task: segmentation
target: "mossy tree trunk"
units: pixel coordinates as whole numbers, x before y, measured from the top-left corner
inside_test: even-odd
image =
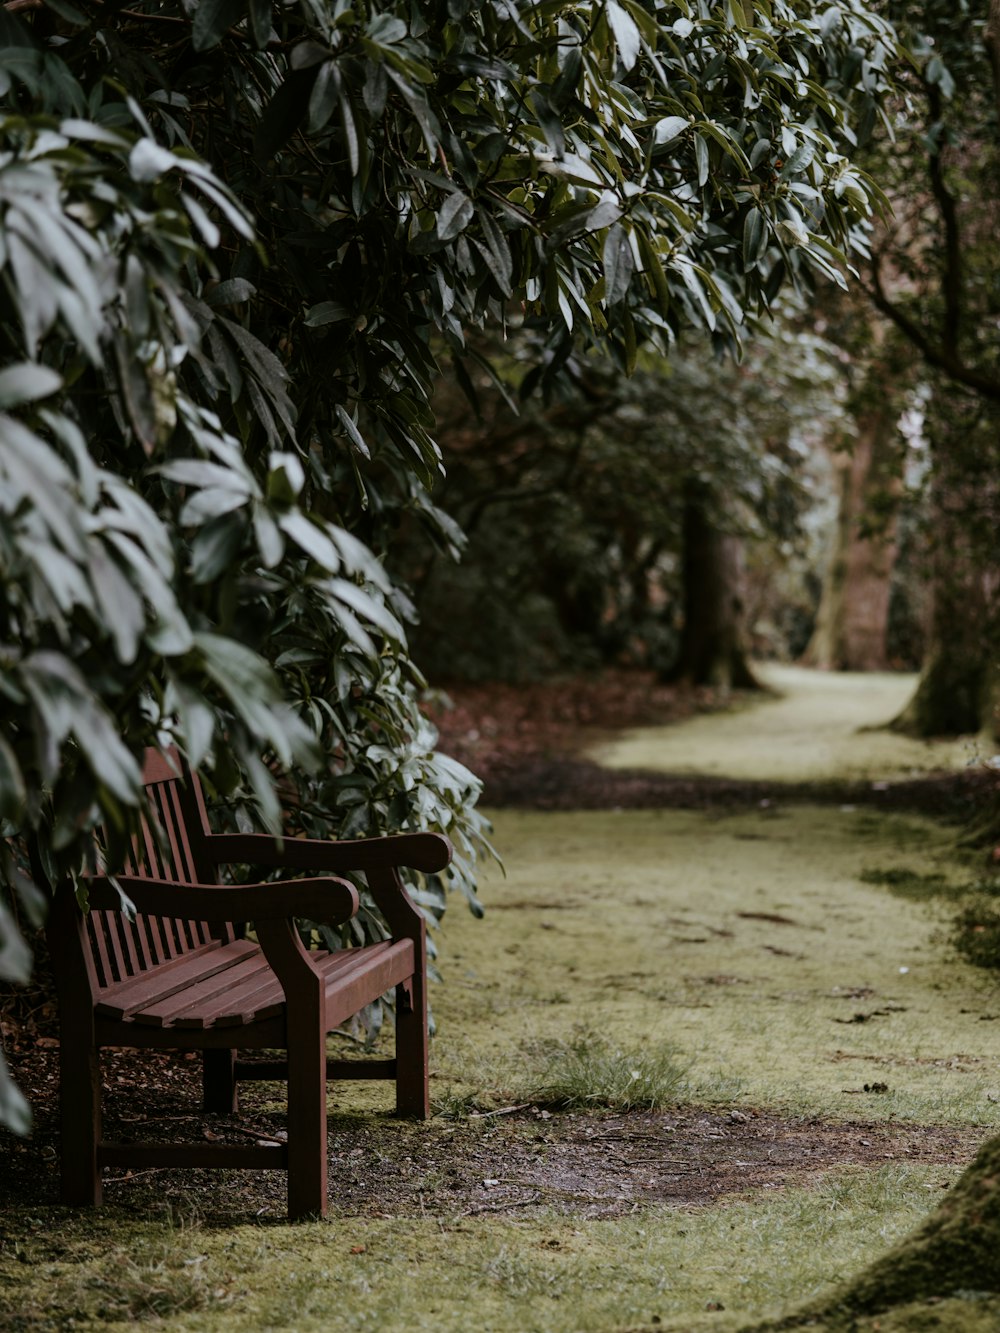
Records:
[[[990,1293],[1000,1297],[1000,1137],[988,1141],[940,1207],[916,1232],[830,1296],[782,1318],[754,1324],[743,1333],[771,1333],[808,1327],[817,1332],[880,1326],[857,1323],[859,1317],[885,1315],[894,1310],[931,1301],[947,1302],[947,1314],[935,1322],[935,1327],[959,1330],[967,1326],[962,1317],[960,1305],[968,1305],[972,1315]],[[884,1324],[888,1327],[930,1328],[929,1321]]]
[[[744,569],[742,539],[719,529],[713,518],[713,505],[709,489],[703,482],[691,480],[686,486],[682,522],[683,623],[677,660],[665,675],[667,681],[691,685],[709,685],[721,690],[760,688],[747,659],[743,608],[743,585]]]
[[[948,734],[981,734],[995,740],[999,735],[997,705],[1000,700],[1000,566],[996,555],[997,487],[994,471],[997,449],[995,437],[980,441],[984,424],[1000,425],[1000,413],[977,414],[974,427],[966,433],[956,430],[936,447],[932,499],[931,611],[926,654],[916,692],[893,726],[898,730],[923,738]]]
[[[981,571],[972,570],[962,579],[954,568],[943,572],[934,582],[928,649],[915,692],[902,713],[894,721],[892,729],[924,739],[943,735],[983,734],[992,739],[998,739],[998,704],[1000,700],[1000,666],[992,623],[993,613]]]

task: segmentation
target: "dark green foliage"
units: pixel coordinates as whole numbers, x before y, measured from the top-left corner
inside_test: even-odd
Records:
[[[147,744],[176,741],[241,823],[279,821],[275,767],[292,773],[281,797],[306,832],[337,836],[419,826],[446,830],[459,849],[452,879],[471,899],[483,825],[472,810],[476,780],[440,755],[417,705],[423,680],[409,658],[403,628],[411,603],[384,571],[401,520],[423,524],[446,549],[462,544],[455,525],[429,498],[442,466],[429,403],[440,356],[466,357],[468,330],[526,314],[542,347],[533,380],[555,382],[578,346],[601,342],[627,371],[646,342],[665,350],[690,325],[732,344],[746,313],[769,307],[784,281],[834,269],[879,194],[848,162],[855,121],[878,116],[893,33],[858,4],[651,2],[356,5],[330,0],[272,7],[266,0],[150,0],[82,8],[54,2],[0,14],[0,666],[0,808],[6,821],[0,882],[34,903],[19,849],[36,835],[49,877],[76,876],[95,855],[92,828],[105,824],[113,864],[137,818],[139,756]],[[28,965],[11,918],[0,917],[2,973],[22,977]],[[443,885],[418,886],[429,913],[443,910]]]

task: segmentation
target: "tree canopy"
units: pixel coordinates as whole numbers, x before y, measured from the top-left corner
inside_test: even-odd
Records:
[[[429,400],[437,378],[452,373],[475,407],[473,328],[519,320],[533,328],[540,349],[529,387],[553,383],[576,347],[601,344],[627,373],[645,344],[664,353],[691,326],[734,345],[748,319],[767,313],[783,284],[819,272],[840,281],[840,252],[864,242],[862,225],[880,196],[849,155],[877,121],[895,48],[892,28],[856,0],[602,0],[585,3],[349,3],[345,0],[134,0],[12,0],[0,9],[0,564],[0,809],[6,836],[0,864],[0,975],[23,978],[29,965],[15,917],[42,911],[21,851],[33,835],[50,881],[78,875],[100,855],[113,867],[137,816],[142,748],[176,742],[241,822],[279,823],[275,764],[293,775],[283,794],[304,829],[337,835],[419,826],[446,830],[459,848],[452,881],[474,899],[474,860],[483,843],[473,776],[434,751],[435,735],[418,710],[423,679],[405,644],[411,599],[383,562],[404,513],[449,551],[461,548],[461,531],[431,496],[442,467]],[[0,1117],[23,1123],[23,1108],[1,1078]],[[427,910],[441,912],[443,885],[417,885]]]

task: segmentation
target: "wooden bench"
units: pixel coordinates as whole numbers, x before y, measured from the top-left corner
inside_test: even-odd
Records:
[[[440,835],[422,833],[340,842],[210,832],[201,787],[174,751],[147,753],[144,781],[156,821],[147,823],[117,881],[136,907],[134,921],[123,912],[118,892],[106,879],[91,880],[88,910],[82,913],[69,886],[56,888],[47,933],[60,1003],[61,1180],[63,1201],[75,1205],[101,1203],[103,1167],[270,1167],[288,1170],[288,1216],[324,1215],[327,1202],[326,1080],[341,1078],[394,1078],[398,1113],[424,1118],[428,1112],[425,924],[400,882],[399,867],[438,873],[450,862],[451,845]],[[202,1052],[204,1110],[226,1114],[235,1111],[238,1079],[288,1079],[287,1145],[235,1146],[205,1141],[169,1145],[109,1142],[102,1138],[100,1052],[103,1047],[133,1047]],[[342,1061],[326,1059],[326,1034],[393,988],[396,995],[396,1058]],[[358,890],[339,875],[361,873],[392,934],[382,942],[330,951],[304,948],[294,919],[341,925],[358,912]],[[218,884],[219,867],[227,864],[318,873],[324,877],[232,886]],[[275,1057],[242,1059],[238,1051],[276,1051]],[[246,938],[244,928],[251,921],[255,938]]]

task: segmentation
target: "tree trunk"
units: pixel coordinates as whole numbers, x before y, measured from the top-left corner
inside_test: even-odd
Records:
[[[997,705],[1000,700],[1000,567],[995,550],[998,507],[996,472],[998,414],[975,410],[963,417],[959,402],[951,403],[952,410],[933,423],[931,610],[927,652],[915,695],[894,724],[895,729],[923,738],[949,734],[980,734],[994,742],[999,736]]]
[[[710,497],[705,485],[690,482],[686,490],[682,523],[684,616],[678,659],[664,677],[667,681],[693,685],[709,685],[724,691],[734,688],[755,689],[760,687],[749,666],[744,641],[742,585],[743,579],[743,555],[741,538],[720,532],[710,518]]]
[[[895,465],[897,426],[903,398],[893,368],[880,358],[871,363],[866,374],[853,448],[840,464],[840,503],[833,555],[824,580],[816,626],[803,661],[826,670],[861,671],[885,670],[889,667],[888,626],[891,580],[896,558],[896,506],[901,488]]]
[[[901,714],[893,721],[893,729],[917,737],[987,733],[992,740],[998,735],[997,704],[1000,697],[1000,677],[991,628],[992,610],[982,570],[971,568],[958,570],[956,552],[952,547],[945,556],[939,553],[937,576],[934,581],[928,649],[915,693]]]

